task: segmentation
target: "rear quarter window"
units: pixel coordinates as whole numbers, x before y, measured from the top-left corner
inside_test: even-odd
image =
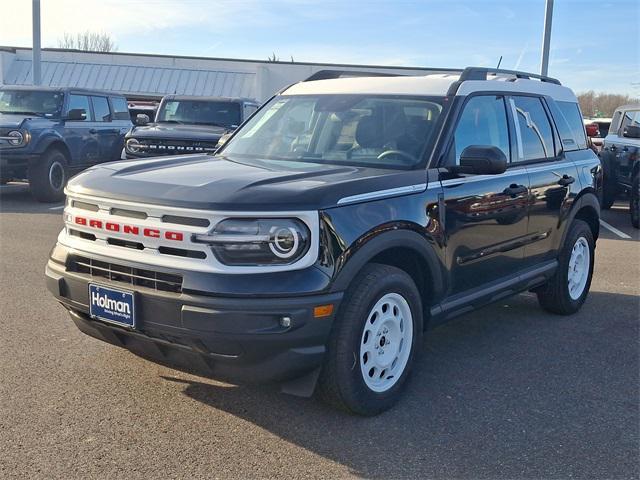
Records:
[[[559,102],[549,102],[553,117],[560,136],[563,148],[566,151],[578,150],[587,148],[587,143],[583,120],[582,116],[577,103],[557,101]]]
[[[130,120],[130,115],[127,102],[124,97],[110,97],[113,113],[112,119],[116,120]]]

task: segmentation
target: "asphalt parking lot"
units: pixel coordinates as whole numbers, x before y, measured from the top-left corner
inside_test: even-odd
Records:
[[[464,316],[429,333],[404,399],[393,410],[369,420],[338,413],[316,401],[280,395],[275,387],[236,387],[159,366],[81,334],[45,289],[43,273],[47,255],[61,227],[62,206],[37,204],[22,184],[0,187],[0,400],[0,478],[337,478],[638,478],[640,435],[639,394],[640,236],[630,225],[624,202],[603,214],[606,225],[598,242],[596,267],[590,296],[580,313],[570,317],[557,317],[539,310],[534,295],[524,294]]]

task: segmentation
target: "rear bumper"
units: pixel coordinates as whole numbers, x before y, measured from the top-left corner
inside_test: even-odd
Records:
[[[234,383],[285,382],[316,370],[321,364],[334,315],[314,319],[313,310],[315,306],[333,304],[336,313],[343,293],[283,297],[256,298],[248,297],[224,297],[188,292],[177,293],[156,291],[149,288],[124,286],[120,283],[111,283],[103,278],[92,278],[86,274],[67,271],[64,265],[50,258],[46,268],[46,286],[68,311],[77,327],[87,335],[127,349],[147,359],[176,368],[202,374]],[[136,330],[131,330],[92,319],[89,315],[88,283],[96,283],[134,292],[136,305]],[[290,317],[290,326],[285,327],[280,323],[283,317]]]

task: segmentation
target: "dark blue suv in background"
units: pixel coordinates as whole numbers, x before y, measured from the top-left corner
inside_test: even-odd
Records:
[[[40,201],[46,202],[61,201],[64,197],[64,187],[70,175],[95,164],[119,159],[126,133],[132,126],[125,97],[117,94],[68,88],[24,87],[0,87],[0,184],[15,179],[28,178],[32,194]]]

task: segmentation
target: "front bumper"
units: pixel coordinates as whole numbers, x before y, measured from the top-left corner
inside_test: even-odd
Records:
[[[333,304],[336,313],[343,293],[296,296],[286,297],[218,296],[211,292],[193,292],[184,290],[180,293],[164,292],[137,286],[128,286],[102,278],[93,278],[88,274],[69,271],[59,258],[50,258],[46,268],[46,280],[48,289],[69,312],[76,326],[87,335],[127,349],[138,355],[161,364],[235,383],[285,382],[315,371],[321,364],[334,315],[314,319],[313,311],[315,306]],[[130,330],[92,319],[89,315],[88,288],[90,282],[134,292],[136,304],[136,330]],[[282,317],[290,317],[290,327],[281,326]]]
[[[5,174],[11,174],[15,175],[19,173],[22,175],[26,175],[27,168],[30,162],[40,157],[40,155],[29,150],[21,150],[17,148],[2,148],[0,151],[0,170]]]

